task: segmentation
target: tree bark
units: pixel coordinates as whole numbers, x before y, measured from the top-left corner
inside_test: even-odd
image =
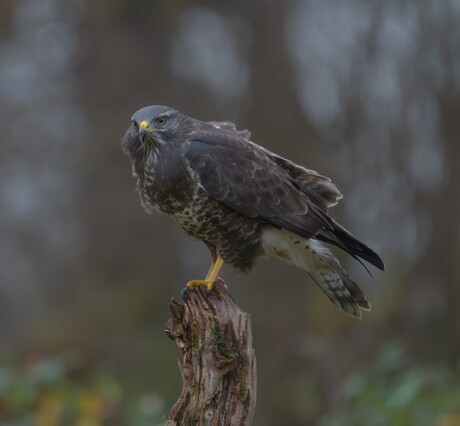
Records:
[[[184,304],[180,304],[173,297],[169,305],[172,316],[166,324],[166,335],[174,341],[182,351],[178,363],[183,380],[183,387],[180,397],[171,409],[165,426],[194,425],[251,425],[256,399],[256,361],[255,352],[252,346],[251,316],[240,309],[224,285],[217,282],[212,292],[208,293],[201,287],[188,292]]]

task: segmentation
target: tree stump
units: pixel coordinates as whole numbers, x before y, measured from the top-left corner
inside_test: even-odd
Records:
[[[180,397],[171,409],[165,426],[194,425],[207,425],[211,426],[224,425],[251,425],[256,399],[256,361],[255,352],[252,346],[252,333],[250,316],[239,308],[223,283],[216,283],[213,290],[209,293],[202,287],[189,291],[184,304],[180,304],[173,297],[169,305],[172,316],[166,324],[166,335],[174,341],[182,351],[178,363],[183,380],[183,387]]]

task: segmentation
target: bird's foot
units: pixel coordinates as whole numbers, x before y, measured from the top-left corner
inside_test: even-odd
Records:
[[[207,287],[208,292],[211,291],[212,291],[214,285],[214,281],[204,280],[192,280],[187,283],[186,288],[189,290],[193,290],[193,289],[202,285]]]
[[[219,277],[218,276],[216,280],[217,281],[213,282],[206,280],[193,280],[187,283],[186,287],[182,289],[181,294],[182,298],[184,299],[188,297],[189,295],[189,291],[193,289],[202,285],[206,286],[208,295],[211,291],[212,291],[215,285],[220,285],[226,288],[227,288],[223,279]]]

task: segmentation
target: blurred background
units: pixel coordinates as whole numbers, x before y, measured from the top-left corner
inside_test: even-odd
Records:
[[[79,0],[2,0],[0,8],[0,425],[82,425],[160,425],[180,392],[181,380],[177,366],[179,350],[164,334],[170,297],[178,295],[188,280],[203,276],[210,263],[205,245],[189,239],[167,216],[145,214],[136,193],[129,160],[121,154],[119,143],[134,111],[148,104],[166,104],[201,120],[230,120],[252,131],[253,141],[332,178],[346,197],[331,214],[382,255],[388,270],[370,277],[352,258],[340,258],[371,299],[374,309],[359,322],[338,311],[305,274],[279,262],[261,262],[249,277],[224,269],[222,274],[241,307],[252,315],[258,366],[258,401],[254,425],[378,425],[460,425],[460,189],[460,0],[371,2],[364,0],[213,1]]]

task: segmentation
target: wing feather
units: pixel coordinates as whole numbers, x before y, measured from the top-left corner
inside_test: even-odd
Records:
[[[250,131],[246,129],[242,130],[238,130],[235,124],[231,122],[227,121],[223,122],[215,121],[210,121],[205,124],[208,124],[218,129],[222,129],[231,130],[236,132],[240,135],[247,139],[250,139],[251,135]]]
[[[317,204],[293,182],[292,177],[286,170],[282,168],[257,145],[252,143],[248,143],[244,137],[236,132],[220,131],[216,128],[202,132],[186,144],[185,151],[185,157],[188,161],[192,170],[196,173],[201,186],[212,196],[229,207],[249,217],[254,218],[258,217],[275,226],[289,230],[306,238],[313,237],[319,230],[331,227],[330,220],[321,207]]]
[[[190,139],[185,145],[185,157],[197,177],[199,184],[213,197],[222,203],[248,217],[261,219],[276,227],[285,229],[305,238],[316,237],[321,240],[338,246],[356,259],[361,258],[383,270],[385,266],[378,254],[357,239],[327,215],[328,207],[334,205],[342,196],[335,185],[329,179],[312,170],[306,169],[263,148],[247,139],[244,133],[236,131],[232,123],[218,123],[220,126],[211,123],[207,129],[201,129],[198,135]]]
[[[330,207],[335,206],[343,196],[331,179],[318,173],[314,170],[308,169],[274,153],[262,147],[260,147],[277,165],[285,170],[296,184],[300,187],[303,192],[307,192],[311,196],[322,206],[325,211]]]

